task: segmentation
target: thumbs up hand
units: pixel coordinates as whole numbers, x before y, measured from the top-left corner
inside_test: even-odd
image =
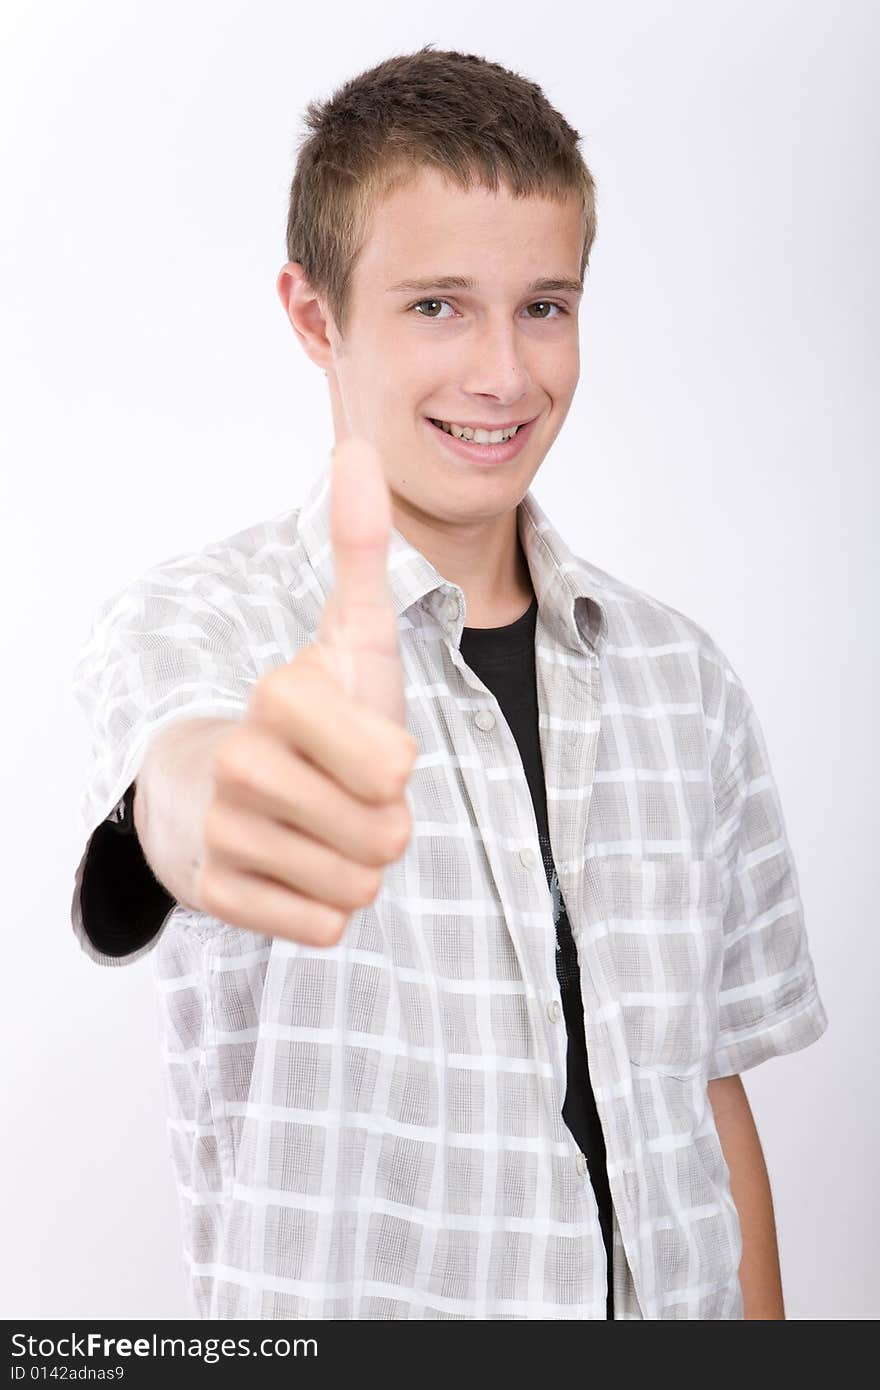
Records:
[[[372,902],[380,890],[385,866],[403,855],[413,830],[405,793],[419,744],[407,733],[403,669],[399,654],[397,625],[386,569],[392,518],[389,490],[375,449],[364,441],[348,439],[335,446],[331,476],[331,537],[334,561],[334,588],[326,600],[316,641],[302,649],[290,663],[267,672],[252,689],[246,713],[211,750],[212,789],[204,819],[204,852],[197,889],[201,907],[233,926],[314,945],[335,945],[353,911]]]

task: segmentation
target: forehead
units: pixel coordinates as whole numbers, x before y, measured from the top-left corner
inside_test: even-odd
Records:
[[[517,283],[552,275],[579,276],[584,232],[583,209],[578,193],[573,192],[562,202],[542,196],[516,197],[501,181],[496,191],[477,183],[466,191],[434,169],[420,169],[404,184],[380,199],[372,212],[355,276],[362,286],[382,290],[396,280],[411,276],[458,274],[470,276],[486,287],[517,287]]]

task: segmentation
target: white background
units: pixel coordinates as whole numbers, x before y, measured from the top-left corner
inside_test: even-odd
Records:
[[[77,809],[86,762],[86,732],[70,694],[71,668],[96,605],[150,565],[296,505],[333,442],[325,380],[300,349],[275,295],[301,108],[376,61],[427,44],[477,52],[535,79],[578,131],[598,188],[599,227],[581,313],[582,379],[569,417],[532,490],[575,551],[693,617],[717,640],[750,691],[766,735],[802,886],[809,940],[830,1028],[817,1044],[744,1074],[771,1173],[789,1319],[877,1318],[877,903],[876,606],[878,227],[877,6],[847,0],[516,5],[505,0],[340,4],[96,0],[80,4],[3,2],[0,36],[2,475],[3,760],[2,1315],[9,1318],[188,1318],[165,1111],[151,963],[101,970],[75,946],[69,915],[74,869],[82,851]]]

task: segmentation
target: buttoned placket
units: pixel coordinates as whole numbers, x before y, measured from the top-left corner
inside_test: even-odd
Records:
[[[569,663],[567,677],[585,684],[583,721],[590,730],[584,737],[576,731],[553,735],[555,720],[563,718],[563,710],[556,708],[553,672],[545,667],[540,651],[548,636],[540,628],[536,635],[536,668],[539,708],[547,712],[546,726],[540,729],[543,765],[548,784],[559,787],[563,785],[563,749],[572,784],[590,789],[582,814],[583,839],[577,844],[561,844],[558,803],[548,797],[548,824],[562,893],[575,940],[585,1004],[589,996],[583,986],[585,975],[593,981],[599,998],[598,1018],[585,1006],[584,1021],[588,1068],[606,1147],[609,1186],[637,1298],[644,1314],[649,1305],[642,1273],[643,1252],[640,1243],[640,1193],[633,1173],[634,1153],[620,1152],[603,1093],[610,1079],[598,1073],[599,1040],[603,1033],[605,1045],[621,1059],[621,1071],[630,1076],[621,1020],[621,1010],[616,978],[606,978],[590,929],[592,916],[587,901],[586,885],[589,812],[595,782],[601,723],[600,669],[597,656],[592,651]],[[638,1137],[639,1129],[630,1087],[629,1105],[631,1134]],[[565,867],[574,864],[574,872]]]
[[[548,1032],[548,1052],[554,1069],[561,1131],[572,1146],[574,1163],[579,1176],[586,1177],[588,1169],[586,1156],[578,1149],[574,1138],[561,1116],[567,1088],[567,1061],[568,1039],[555,964],[555,927],[547,938],[550,948],[541,961],[536,961],[532,952],[532,963],[541,967],[532,977],[542,985],[537,990],[539,997],[552,990],[554,995],[546,1002],[545,1015],[550,1025]],[[463,615],[462,600],[456,595],[461,592],[452,587],[453,593],[439,592],[429,606],[443,628],[449,640],[452,659],[468,683],[485,695],[487,704],[473,714],[474,725],[483,733],[491,733],[499,723],[504,726],[506,721],[495,696],[466,664],[460,653],[460,623]],[[553,908],[542,857],[532,845],[523,845],[518,851],[519,864],[531,874],[538,893],[542,896],[545,888],[549,914],[552,922]],[[538,838],[534,809],[530,792],[526,789],[536,842]],[[510,731],[506,736],[513,742],[516,755],[521,756]],[[548,817],[553,813],[548,802]],[[552,969],[547,973],[548,959]]]
[[[557,871],[561,863],[560,887],[575,936],[582,983],[586,970],[594,976],[600,998],[599,1019],[584,1011],[589,1072],[605,1141],[609,1185],[636,1297],[645,1318],[654,1314],[653,1285],[646,1287],[642,1262],[651,1255],[642,1243],[641,1216],[642,1195],[633,1172],[635,1152],[621,1152],[616,1144],[616,1130],[610,1123],[601,1089],[609,1081],[595,1072],[599,1030],[604,1031],[606,1044],[621,1058],[623,1073],[629,1075],[616,979],[605,980],[589,931],[576,931],[577,924],[590,925],[584,880],[587,831],[598,753],[601,713],[599,664],[595,652],[584,652],[577,660],[572,652],[566,676],[585,685],[584,720],[590,731],[585,737],[573,730],[564,735],[553,734],[554,721],[564,716],[555,699],[554,673],[546,667],[540,649],[551,642],[539,610],[536,625],[536,674],[539,711],[547,714],[547,723],[538,727],[545,776],[550,785],[561,786],[563,754],[579,785],[591,791],[582,808],[583,839],[577,844],[562,844],[558,802],[548,798],[548,825]],[[463,593],[454,585],[449,592],[435,594],[428,606],[448,638],[452,660],[468,684],[485,695],[484,715],[491,716],[493,729],[501,712],[496,699],[464,662],[459,649],[463,612]],[[561,1019],[552,1022],[546,1010],[558,997],[545,1005],[549,1057],[554,1070],[562,1131],[575,1149],[573,1161],[584,1181],[589,1183],[587,1161],[561,1117],[567,1083],[567,1034]],[[548,952],[539,952],[533,939],[522,943],[511,933],[525,981],[531,981],[539,996],[546,993],[546,981],[555,981],[555,931],[544,938]],[[630,1130],[636,1146],[640,1144],[638,1120],[630,1087],[628,1101]],[[463,771],[472,795],[479,797],[479,785]],[[552,920],[552,899],[542,867],[541,884],[545,887]],[[507,880],[502,870],[496,879],[503,898]],[[539,857],[528,845],[519,851],[533,857],[530,869]],[[494,850],[486,848],[494,869]],[[576,866],[573,873],[563,869],[570,862]],[[534,809],[529,793],[529,805],[534,825]],[[609,1281],[614,1270],[606,1270]]]

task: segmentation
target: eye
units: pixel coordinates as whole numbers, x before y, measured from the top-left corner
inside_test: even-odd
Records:
[[[446,304],[448,305],[449,301],[438,299],[425,299],[416,303],[410,307],[414,309],[420,309],[424,305],[434,306]],[[422,313],[418,315],[428,318],[437,318],[441,316],[434,313]]]
[[[534,308],[551,309],[557,309],[561,315],[569,312],[564,306],[555,302],[547,301],[537,301],[527,307],[530,309]],[[546,314],[542,314],[536,317],[543,318],[548,318],[552,315]]]

